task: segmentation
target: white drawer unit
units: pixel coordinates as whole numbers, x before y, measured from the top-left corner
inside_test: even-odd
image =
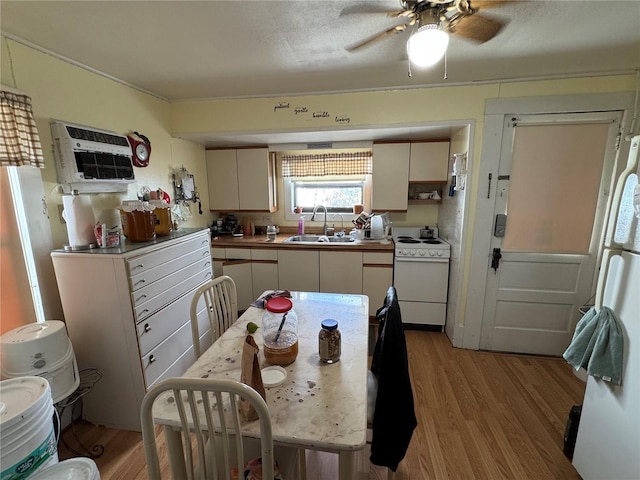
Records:
[[[195,288],[213,277],[209,229],[181,229],[169,235],[151,242],[133,243],[126,241],[118,248],[80,252],[53,251],[52,257],[68,331],[80,368],[97,368],[103,376],[90,393],[83,397],[85,419],[93,423],[119,429],[140,430],[139,412],[142,398],[150,386],[165,378],[181,375],[194,361],[189,313],[191,299]]]

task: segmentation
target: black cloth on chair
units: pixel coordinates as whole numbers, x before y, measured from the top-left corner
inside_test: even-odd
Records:
[[[404,458],[417,422],[415,414],[412,388],[409,373],[406,342],[396,290],[393,286],[388,289],[384,304],[377,312],[377,318],[380,322],[379,333],[372,360],[371,371],[378,380],[378,387],[373,418],[371,452],[370,460],[373,464],[387,467],[395,472],[400,462]]]

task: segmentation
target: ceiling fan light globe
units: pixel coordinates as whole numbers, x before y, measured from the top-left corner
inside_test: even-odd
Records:
[[[412,35],[407,42],[407,52],[411,63],[419,67],[428,67],[434,65],[442,59],[447,49],[449,41],[449,35],[445,32],[441,30],[435,25],[425,25]]]

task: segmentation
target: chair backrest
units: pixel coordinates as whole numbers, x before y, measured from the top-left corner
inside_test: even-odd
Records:
[[[211,330],[212,340],[214,343],[238,318],[237,298],[236,287],[234,282],[230,276],[221,276],[208,281],[196,290],[192,299],[190,309],[190,314],[194,352],[197,359],[202,354],[200,340],[201,333],[198,323],[198,306],[202,305],[201,300],[203,299]]]
[[[241,418],[239,412],[240,397],[249,402],[258,413],[260,428],[260,437],[263,479],[274,478],[273,443],[270,417],[267,405],[259,393],[247,385],[237,381],[193,378],[170,378],[153,386],[144,397],[141,408],[142,437],[150,480],[162,480],[153,413],[155,403],[157,411],[178,413],[181,427],[179,431],[182,441],[182,455],[178,458],[174,457],[170,470],[185,480],[231,480],[232,468],[237,468],[241,475],[246,462],[252,458],[245,458],[241,433]],[[176,454],[176,442],[167,440],[167,446]]]

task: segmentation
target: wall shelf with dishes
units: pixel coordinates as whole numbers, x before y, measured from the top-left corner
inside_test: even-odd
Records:
[[[409,204],[442,204],[443,187],[446,185],[446,182],[409,182],[408,199]]]

